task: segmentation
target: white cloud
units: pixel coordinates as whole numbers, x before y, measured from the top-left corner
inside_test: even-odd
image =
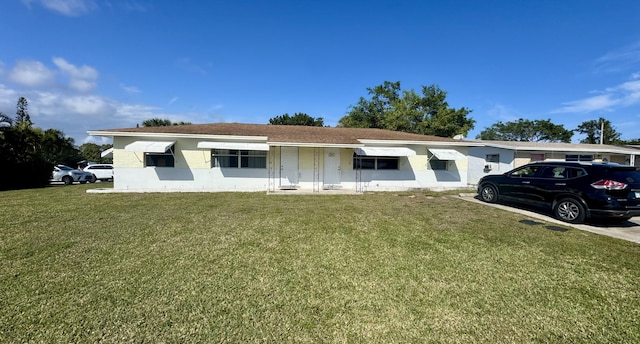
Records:
[[[507,122],[516,120],[520,118],[516,114],[516,110],[501,104],[497,104],[487,110],[487,113],[490,117],[498,119],[500,121],[505,121]]]
[[[55,80],[55,72],[46,67],[42,62],[24,60],[22,61],[18,61],[9,73],[9,80],[21,85],[33,87],[52,85]]]
[[[68,62],[64,59],[59,57],[54,57],[53,62],[59,69],[62,75],[66,76],[69,80],[68,86],[72,89],[81,92],[88,92],[94,90],[97,85],[97,81],[99,74],[94,68],[84,65],[78,67]]]
[[[134,86],[129,86],[122,83],[120,85],[121,90],[122,89],[126,92],[132,94],[137,94],[142,92],[136,87]]]
[[[597,111],[611,111],[620,107],[628,107],[640,104],[640,80],[631,80],[623,83],[614,87],[607,88],[599,94],[595,96],[573,101],[563,103],[564,106],[551,112],[553,113],[591,113]]]
[[[98,5],[92,0],[22,0],[23,4],[31,9],[34,2],[37,3],[43,7],[50,10],[66,16],[78,16],[86,14],[96,9]]]
[[[635,68],[640,65],[640,42],[636,42],[620,49],[614,50],[607,53],[594,61],[594,68],[596,72],[618,72]]]
[[[8,88],[4,85],[0,83],[0,112],[2,112],[6,115],[10,116],[9,109],[13,108],[14,110],[16,104],[19,97],[18,93],[14,90]]]
[[[197,73],[195,74],[205,75],[207,74],[207,70],[203,67],[193,62],[190,58],[186,57],[182,58],[179,58],[176,62],[177,67],[191,73]]]
[[[44,129],[53,128],[61,130],[68,136],[73,138],[78,145],[88,141],[104,143],[103,138],[88,138],[87,131],[92,130],[134,127],[146,119],[155,118],[165,118],[175,122],[181,121],[199,123],[215,121],[224,122],[226,118],[206,112],[196,112],[179,114],[167,112],[160,107],[143,104],[131,104],[96,93],[99,72],[95,68],[84,65],[75,65],[60,57],[54,57],[51,68],[38,61],[20,61],[10,68],[8,65],[6,75],[0,77],[0,111],[11,117],[14,113],[17,100],[21,95],[29,99],[29,109],[32,120],[36,126]],[[118,85],[129,92],[140,93],[139,88],[121,83]],[[175,103],[178,99],[177,95],[170,100],[169,104]],[[216,106],[209,110],[221,108]],[[6,80],[6,84],[1,83]]]

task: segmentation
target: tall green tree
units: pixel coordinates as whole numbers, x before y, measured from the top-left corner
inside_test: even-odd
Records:
[[[76,148],[74,139],[70,137],[66,137],[61,130],[53,129],[42,130],[36,129],[41,138],[40,148],[44,159],[51,164],[62,164],[75,167],[79,161],[83,160],[80,150]]]
[[[599,144],[601,140],[601,137],[603,137],[602,143],[607,144],[622,144],[621,135],[609,121],[601,117],[597,120],[591,120],[582,122],[574,131],[587,136],[579,142],[583,143],[594,144]]]
[[[483,131],[475,138],[483,140],[517,141],[540,142],[562,142],[569,143],[573,134],[571,130],[565,129],[563,125],[557,125],[551,122],[550,119],[544,120],[529,120],[520,118],[519,120],[504,123],[499,121]]]
[[[475,121],[467,116],[472,111],[464,107],[459,109],[451,108],[446,100],[447,93],[436,85],[422,86],[422,94],[418,94],[413,90],[402,90],[400,82],[385,81],[382,85],[367,89],[370,99],[361,97],[356,105],[351,106],[349,113],[340,119],[339,126],[346,127],[375,128],[446,137],[452,137],[460,134],[465,135],[475,126]]]
[[[183,125],[189,125],[193,123],[181,121],[174,123],[171,120],[167,119],[156,118],[152,118],[142,122],[142,126],[145,127],[157,127],[162,126]]]
[[[32,124],[28,109],[28,100],[24,97],[20,97],[17,102],[16,109],[16,116],[15,123],[19,126],[24,126],[31,127],[33,123]]]
[[[31,127],[30,120],[24,120],[20,123],[16,120],[10,120],[5,114],[0,114],[0,160],[0,190],[16,189],[45,186],[48,182],[52,169],[52,164],[45,159],[41,147],[41,133]]]
[[[288,113],[282,114],[284,115],[274,117],[269,120],[269,124],[278,125],[289,125],[312,126],[317,126],[321,127],[324,126],[324,121],[322,117],[315,118],[307,114],[303,113],[295,113],[292,117]]]
[[[100,163],[112,163],[112,158],[105,158],[101,156],[102,152],[103,152],[113,147],[111,144],[106,144],[100,145],[93,143],[83,143],[79,148],[82,156],[85,160]]]

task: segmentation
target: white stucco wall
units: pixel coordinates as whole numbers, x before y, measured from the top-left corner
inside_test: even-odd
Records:
[[[115,171],[114,188],[120,190],[165,190],[188,191],[258,191],[277,190],[282,183],[280,170],[283,165],[280,154],[280,147],[271,147],[268,155],[267,168],[223,168],[211,167],[211,154],[209,149],[197,149],[197,142],[203,140],[186,138],[149,138],[115,137],[113,154]],[[361,170],[361,191],[399,191],[420,188],[442,189],[466,187],[468,178],[468,158],[448,162],[447,170],[439,171],[431,170],[428,165],[428,149],[424,146],[408,146],[417,152],[416,156],[400,157],[398,170]],[[297,187],[304,189],[323,188],[325,181],[325,148],[301,147],[298,150],[298,180]],[[159,141],[175,140],[175,167],[144,167],[144,152],[128,152],[123,149],[127,145],[138,140]],[[338,164],[339,186],[344,189],[356,189],[356,171],[353,167],[353,148],[338,148]],[[442,148],[454,149],[466,156],[467,147],[437,147]]]
[[[514,155],[514,151],[506,149],[489,147],[469,147],[468,150],[468,185],[476,185],[483,176],[491,174],[500,174],[513,169],[515,156]],[[486,162],[486,156],[490,154],[499,154],[499,163],[490,164]],[[487,164],[491,165],[491,169],[484,169]]]

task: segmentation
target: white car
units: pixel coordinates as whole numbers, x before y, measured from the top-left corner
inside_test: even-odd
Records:
[[[96,182],[93,178],[92,174],[63,165],[56,165],[53,169],[50,181],[53,182],[63,182],[66,186],[76,182],[83,184],[87,182]]]
[[[83,171],[91,173],[94,181],[97,180],[106,181],[113,180],[114,174],[114,168],[112,164],[94,164],[84,167]]]

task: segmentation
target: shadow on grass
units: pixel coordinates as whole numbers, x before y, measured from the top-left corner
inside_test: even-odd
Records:
[[[551,230],[561,232],[565,232],[569,231],[569,229],[565,227],[558,226],[552,225],[545,225],[545,223],[526,219],[528,220],[523,220],[519,221],[519,222],[524,224],[533,226],[540,225],[544,225],[545,228]]]

